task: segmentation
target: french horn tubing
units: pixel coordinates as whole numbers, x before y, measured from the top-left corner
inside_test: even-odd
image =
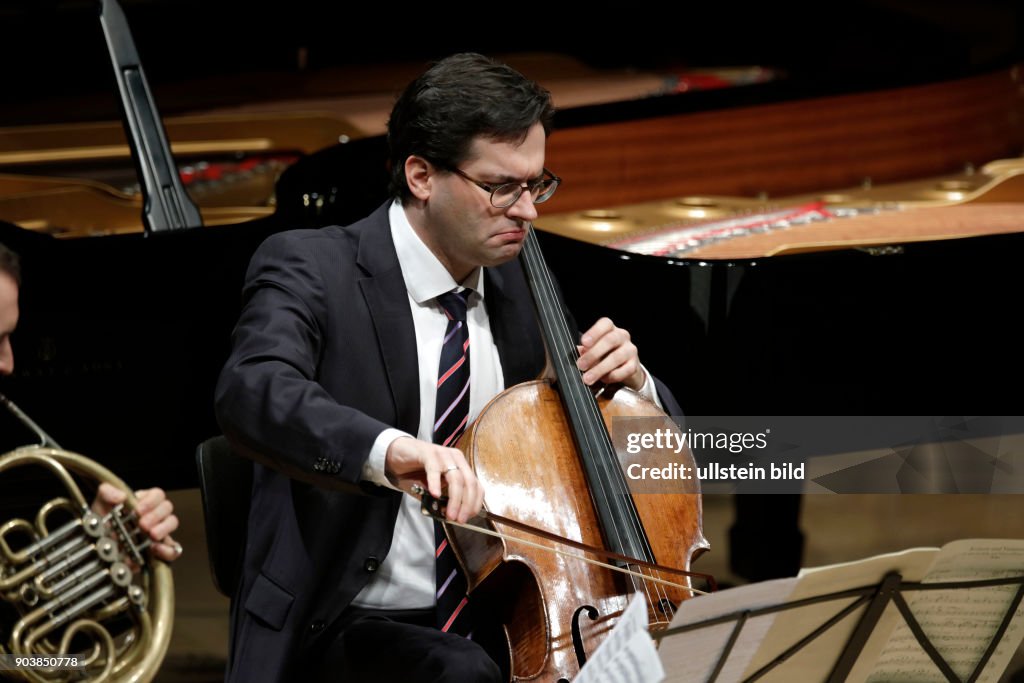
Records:
[[[148,554],[149,538],[138,526],[134,508],[137,501],[125,483],[104,467],[86,457],[60,448],[50,437],[1,393],[0,402],[41,439],[39,444],[21,447],[0,456],[0,479],[18,467],[31,466],[45,470],[56,479],[63,494],[41,503],[33,521],[22,519],[0,520],[0,655],[34,658],[45,663],[76,656],[80,668],[61,667],[0,670],[0,678],[41,683],[71,683],[82,680],[97,683],[146,683],[155,677],[170,642],[174,608],[173,585],[170,567]],[[126,501],[103,516],[93,511],[78,482],[110,483],[129,493]]]

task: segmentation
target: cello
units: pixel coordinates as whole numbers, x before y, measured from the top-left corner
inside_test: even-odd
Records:
[[[613,418],[643,418],[669,429],[678,429],[656,405],[629,389],[606,387],[596,397],[576,366],[578,351],[531,225],[519,257],[536,306],[540,328],[548,353],[548,366],[543,378],[510,387],[488,403],[457,444],[488,493],[481,516],[492,533],[484,535],[448,522],[447,533],[466,576],[477,614],[502,625],[503,634],[496,637],[514,681],[549,683],[572,680],[592,649],[604,638],[635,592],[645,596],[651,629],[667,627],[676,606],[692,594],[690,561],[710,546],[702,535],[700,487],[695,477],[681,482],[669,493],[632,492],[623,471],[628,455],[614,445],[610,431]],[[646,461],[696,469],[689,449],[645,451]],[[577,551],[587,546],[617,563],[596,563]],[[494,642],[474,633],[474,638],[495,654]],[[529,529],[541,529],[542,542],[533,541]],[[685,576],[683,580],[665,580],[664,571]],[[564,543],[577,550],[570,553],[555,547]]]

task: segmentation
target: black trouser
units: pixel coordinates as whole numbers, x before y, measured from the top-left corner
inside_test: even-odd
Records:
[[[336,627],[337,633],[315,667],[313,680],[322,683],[347,683],[361,681],[408,683],[500,683],[502,677],[498,667],[478,644],[462,636],[444,633],[436,628],[434,610],[373,610],[351,607],[344,612]]]

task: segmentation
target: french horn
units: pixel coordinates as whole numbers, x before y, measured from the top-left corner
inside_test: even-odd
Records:
[[[135,498],[126,484],[97,462],[63,449],[2,393],[0,402],[41,439],[39,444],[21,447],[0,456],[0,481],[17,467],[34,466],[48,472],[57,482],[58,496],[42,502],[32,522],[22,519],[0,520],[0,656],[6,666],[0,666],[0,679],[50,683],[92,682],[97,683],[144,683],[153,680],[167,650],[172,629],[174,602],[171,569],[148,553],[149,537],[139,529],[134,511]],[[104,515],[96,513],[80,485],[108,482],[129,493],[127,501]]]

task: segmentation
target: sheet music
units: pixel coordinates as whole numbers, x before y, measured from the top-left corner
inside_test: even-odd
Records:
[[[1016,577],[1024,575],[1024,540],[967,539],[946,544],[943,548],[918,548],[836,565],[804,570],[798,578],[753,584],[685,601],[671,625],[698,623],[720,616],[879,584],[888,573],[897,571],[905,582],[943,582]],[[934,591],[908,591],[903,594],[925,633],[961,679],[966,680],[980,659],[1019,587],[1019,583],[996,587]],[[843,598],[778,612],[774,615],[749,620],[717,681],[731,683],[747,678],[779,657],[857,598]],[[918,644],[894,604],[889,604],[876,624],[846,683],[945,683],[945,678]],[[708,680],[734,626],[732,622],[665,637],[659,652],[668,674],[667,680],[689,683]],[[867,605],[858,607],[784,662],[758,679],[760,683],[790,683],[797,672],[801,681],[826,681],[864,613]],[[1024,638],[1024,607],[1022,603],[981,676],[980,683],[997,683]]]
[[[574,683],[658,683],[664,679],[665,674],[648,630],[648,617],[646,600],[638,593],[632,597],[628,606],[608,636],[590,657],[574,679]]]
[[[799,583],[787,601],[792,602],[806,598],[879,584],[889,572],[898,572],[908,581],[921,581],[938,552],[937,548],[916,548],[855,561],[802,570],[798,578]],[[825,681],[834,667],[838,654],[842,651],[864,613],[867,606],[860,606],[796,653],[782,666],[776,668],[760,679],[758,683],[793,683],[793,672],[799,671],[802,681]],[[752,675],[853,602],[855,597],[818,603],[780,613],[773,627],[765,637],[762,646],[744,672],[744,678]],[[884,634],[891,632],[898,614],[890,607],[883,614],[873,635],[866,643],[863,656],[872,660],[885,644]],[[859,680],[852,676],[848,681]]]
[[[709,679],[735,626],[735,621],[666,637],[659,648],[659,655],[667,673],[666,682],[690,683]],[[744,610],[773,605],[785,601],[797,583],[797,579],[780,579],[766,582],[751,584],[698,597],[682,602],[669,628],[700,622]],[[747,620],[718,679],[720,683],[738,681],[747,663],[758,648],[765,633],[770,627],[776,615],[772,614]]]
[[[966,680],[977,664],[988,645],[1019,586],[1014,584],[987,588],[933,591],[905,593],[908,603],[924,632],[960,679]],[[1024,540],[967,539],[950,543],[942,548],[923,582],[941,582],[1013,577],[1024,574]],[[946,679],[922,649],[901,618],[868,678],[869,683],[909,682],[920,683],[945,683]],[[1024,636],[1024,606],[1020,606],[992,657],[979,678],[979,683],[995,683],[1004,671]]]

